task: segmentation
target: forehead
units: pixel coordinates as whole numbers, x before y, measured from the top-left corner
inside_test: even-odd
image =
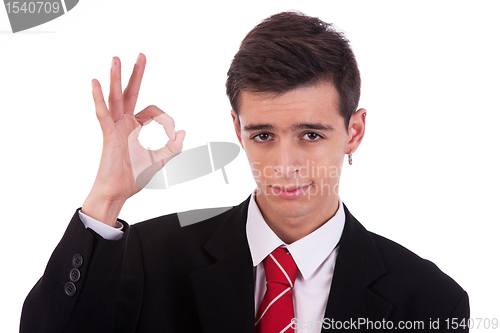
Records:
[[[285,125],[304,121],[313,122],[323,122],[334,123],[338,121],[343,121],[339,111],[339,99],[337,91],[331,83],[326,83],[323,82],[299,88],[280,94],[264,92],[254,92],[242,91],[240,95],[239,112],[239,118],[242,123],[268,123],[279,126],[280,124]]]

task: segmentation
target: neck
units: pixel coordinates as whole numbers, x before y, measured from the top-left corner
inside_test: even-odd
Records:
[[[290,244],[308,235],[318,229],[335,215],[339,207],[339,201],[337,195],[334,199],[336,200],[331,204],[324,203],[311,212],[301,216],[285,216],[278,214],[267,204],[266,200],[256,196],[255,199],[261,213],[265,221],[274,233],[286,244]]]

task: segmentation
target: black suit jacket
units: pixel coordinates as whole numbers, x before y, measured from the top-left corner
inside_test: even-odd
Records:
[[[254,286],[253,267],[245,230],[249,199],[212,219],[181,228],[176,213],[128,226],[124,221],[124,235],[120,241],[105,240],[91,229],[85,229],[76,211],[63,237],[51,256],[43,276],[33,288],[24,303],[20,328],[20,332],[159,332],[252,333],[254,329]],[[345,207],[346,223],[339,245],[339,250],[324,319],[323,332],[336,327],[335,331],[374,331],[392,324],[396,329],[401,321],[415,325],[423,323],[418,332],[431,331],[431,320],[443,332],[451,325],[469,317],[469,305],[467,293],[432,263],[419,257],[403,247],[385,238],[367,231]],[[68,285],[70,271],[76,266],[80,276],[73,271],[74,291]],[[74,261],[80,254],[84,263]]]

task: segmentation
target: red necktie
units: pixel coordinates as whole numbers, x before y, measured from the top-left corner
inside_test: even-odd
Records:
[[[277,247],[264,261],[264,265],[267,289],[265,293],[255,320],[255,333],[291,333],[295,331],[292,327],[292,320],[294,316],[292,293],[292,289],[294,285],[298,269],[292,257],[285,248]]]

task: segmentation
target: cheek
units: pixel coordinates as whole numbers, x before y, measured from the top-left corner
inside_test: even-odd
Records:
[[[253,175],[254,179],[259,179],[263,177],[264,171],[266,169],[266,165],[264,165],[262,159],[257,153],[257,152],[251,150],[253,149],[247,149],[246,148],[245,151],[250,168]]]
[[[336,183],[340,177],[342,165],[342,155],[338,156],[326,155],[321,158],[311,159],[308,165],[305,165],[305,169],[307,169],[308,176],[317,183]],[[302,178],[307,175],[301,174]]]

